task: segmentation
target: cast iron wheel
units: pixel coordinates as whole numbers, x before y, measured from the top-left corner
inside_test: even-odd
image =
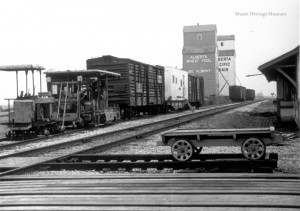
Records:
[[[100,117],[100,124],[105,124],[106,122],[106,115],[105,114],[101,114]]]
[[[172,155],[176,160],[181,161],[187,161],[191,159],[194,151],[192,144],[188,141],[184,140],[178,140],[172,145],[171,152],[172,150]]]
[[[263,141],[258,138],[254,137],[251,137],[247,139],[243,142],[241,149],[243,154],[247,159],[252,160],[256,160],[260,159],[264,157],[266,151],[266,147]]]

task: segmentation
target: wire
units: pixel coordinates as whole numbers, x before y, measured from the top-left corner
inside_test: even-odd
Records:
[[[236,77],[240,85],[242,86],[242,85],[237,75],[236,76]]]

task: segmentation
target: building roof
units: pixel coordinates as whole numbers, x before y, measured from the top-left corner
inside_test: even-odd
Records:
[[[5,71],[21,71],[38,70],[45,70],[45,67],[35,64],[23,64],[19,65],[8,65],[0,66],[0,70]]]
[[[235,56],[235,50],[219,50],[218,53],[219,56]]]
[[[216,49],[216,46],[214,45],[210,45],[212,46],[195,47],[191,46],[187,46],[183,47],[183,51],[182,52],[183,54],[190,53],[215,53]]]
[[[259,71],[263,73],[269,82],[270,81],[275,81],[277,73],[276,68],[281,68],[288,72],[291,71],[295,71],[296,65],[296,60],[297,56],[299,53],[299,46],[297,46],[297,47],[290,51],[272,60],[265,63],[258,67]]]
[[[235,35],[220,35],[218,36],[217,37],[217,41],[222,41],[231,40],[235,40]]]
[[[89,69],[87,70],[75,70],[57,71],[48,71],[43,74],[46,74],[48,76],[66,76],[70,75],[71,76],[79,76],[81,75],[86,77],[90,77],[103,76],[105,75],[109,77],[120,77],[121,75],[117,73],[112,72],[104,70],[94,69]]]
[[[188,26],[184,26],[183,30],[184,34],[186,32],[198,32],[213,31],[217,31],[217,29],[216,24],[213,24],[209,25],[196,25]]]

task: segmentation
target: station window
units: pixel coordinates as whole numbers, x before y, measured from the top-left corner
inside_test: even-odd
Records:
[[[197,40],[202,40],[202,34],[197,34]]]
[[[221,46],[224,46],[223,42],[221,42]]]
[[[182,87],[183,86],[182,81],[181,79],[180,81],[180,86]]]
[[[176,79],[176,85],[177,83],[177,77]]]
[[[175,82],[175,78],[173,74],[172,76],[172,82],[174,85]]]

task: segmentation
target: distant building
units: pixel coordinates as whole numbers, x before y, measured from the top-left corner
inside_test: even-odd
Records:
[[[205,92],[205,96],[218,95],[219,91],[219,81],[218,64],[217,35],[217,29],[216,25],[195,25],[191,26],[184,26],[183,31],[184,40],[184,44],[182,53],[183,57],[183,69],[193,74],[203,76],[204,80]]]
[[[229,86],[236,85],[236,67],[235,60],[236,56],[235,51],[235,36],[233,35],[223,35],[221,36],[217,36],[218,54],[218,59],[219,81],[219,95],[228,96],[229,94]]]
[[[299,51],[300,45],[295,48],[277,57],[272,60],[265,63],[258,67],[258,68],[265,76],[268,81],[276,81],[277,91],[277,112],[279,119],[283,122],[295,121],[300,129],[300,60]]]

